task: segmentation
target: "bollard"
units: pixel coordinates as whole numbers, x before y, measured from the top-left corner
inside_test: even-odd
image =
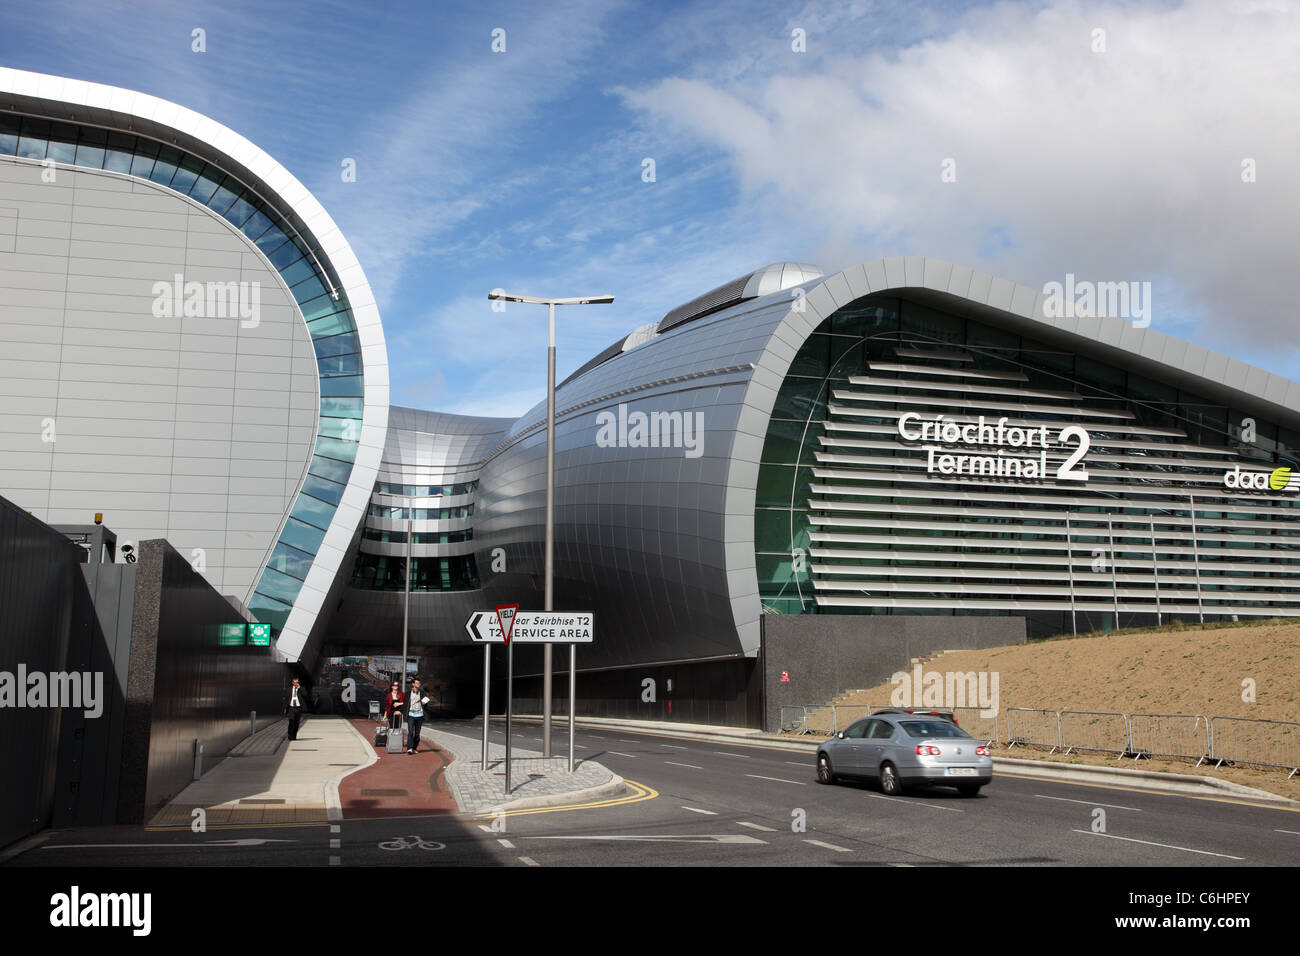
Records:
[[[202,774],[203,744],[201,738],[195,738],[193,744],[194,761],[193,770],[193,780],[199,780]]]
[[[256,711],[250,711],[250,735],[256,733]]]

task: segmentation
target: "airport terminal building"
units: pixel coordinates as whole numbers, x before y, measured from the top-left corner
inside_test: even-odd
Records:
[[[556,401],[556,608],[595,611],[598,640],[580,654],[596,710],[624,677],[670,666],[695,700],[733,701],[754,693],[768,622],[855,629],[861,643],[901,626],[936,639],[979,624],[1039,636],[1149,623],[1300,614],[1296,508],[1300,498],[1300,384],[1060,297],[933,258],[873,260],[828,276],[809,264],[777,263],[727,283],[630,330],[560,383]],[[0,494],[47,523],[82,522],[101,511],[122,540],[166,537],[216,587],[274,626],[280,651],[310,667],[321,654],[389,650],[400,643],[408,544],[413,645],[468,650],[467,614],[502,603],[541,607],[545,500],[545,404],[512,421],[389,407],[386,349],[378,311],[361,267],[338,228],[302,185],[258,148],[210,119],[144,94],[0,69]]]

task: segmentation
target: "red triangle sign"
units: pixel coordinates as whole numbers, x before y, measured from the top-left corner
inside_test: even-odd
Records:
[[[514,621],[518,610],[518,604],[506,605],[496,607],[496,614],[499,626],[503,635],[505,644],[509,644]]]

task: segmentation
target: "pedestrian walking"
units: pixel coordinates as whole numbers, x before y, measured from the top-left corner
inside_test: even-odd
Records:
[[[288,734],[288,739],[292,741],[296,740],[301,717],[307,703],[306,691],[300,686],[299,678],[294,678],[284,706],[284,714],[289,717]]]
[[[420,681],[416,679],[412,683],[407,705],[407,721],[408,727],[407,754],[417,754],[420,738],[420,731],[425,713],[424,709],[430,700],[422,690]]]
[[[384,715],[387,720],[390,730],[400,729],[402,716],[405,704],[405,697],[398,683],[394,682],[384,700]]]

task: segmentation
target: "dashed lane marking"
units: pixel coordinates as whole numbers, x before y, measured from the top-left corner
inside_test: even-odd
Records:
[[[746,774],[747,777],[777,782],[782,782],[797,785],[805,785],[805,782],[789,780],[784,778],[777,778],[754,774]]]
[[[538,867],[541,865],[530,857],[526,856],[522,856],[518,859],[527,866],[532,867]]]
[[[637,755],[628,754],[626,753],[614,751],[607,751],[607,753],[630,758],[637,759]]]
[[[738,821],[736,825],[756,830],[766,832],[776,832],[775,828],[768,827],[763,825],[745,821]]]
[[[681,806],[682,809],[705,815],[717,815],[716,812],[698,808],[686,806]]]
[[[963,810],[957,808],[938,805],[933,803],[919,802],[876,794],[867,793],[866,796],[876,799],[892,801],[900,806],[906,806],[945,811],[963,813]]]
[[[838,852],[852,852],[850,848],[842,847],[834,844],[812,839],[806,839],[803,841],[812,845]]]
[[[1135,812],[1145,812],[1140,809],[1118,805],[1114,805],[1054,796],[1039,794],[1035,794],[1036,797],[1091,806],[1127,810]]]
[[[1085,835],[1104,837],[1151,846],[1165,848],[1240,861],[1244,862],[1245,858],[1191,848],[1165,844],[1133,838],[1123,837],[1107,833],[1096,833],[1092,831],[1075,829],[1071,831]]]
[[[501,846],[507,849],[514,849],[514,844],[506,839],[501,838],[497,840]]]
[[[715,751],[714,753],[716,754],[744,759],[749,759],[749,755],[745,755],[726,752],[719,752]]]
[[[703,767],[670,761],[664,761],[665,764],[675,766],[693,769],[704,769]]]

